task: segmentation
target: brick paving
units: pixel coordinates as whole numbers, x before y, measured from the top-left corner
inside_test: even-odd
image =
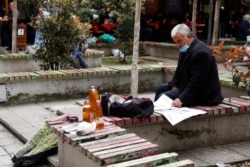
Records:
[[[13,135],[3,126],[0,123],[0,166],[3,167],[12,167],[13,165],[11,158],[17,149],[18,148],[22,147],[23,143],[19,140]]]
[[[23,146],[23,143],[15,136],[2,125],[0,123],[0,166],[3,167],[13,167],[13,163],[12,163],[11,159],[16,151]],[[35,166],[33,167],[48,167],[48,165],[44,164],[40,164]]]

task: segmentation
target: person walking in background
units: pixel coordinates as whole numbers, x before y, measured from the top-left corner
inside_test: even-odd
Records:
[[[237,17],[240,23],[241,22],[243,21],[243,17],[246,13],[243,7],[240,7],[236,14]]]
[[[218,74],[218,70],[217,65],[211,51],[206,44],[193,36],[190,28],[186,24],[182,23],[177,25],[172,29],[171,34],[172,39],[180,51],[177,67],[174,75],[172,80],[168,83],[161,84],[156,91],[155,98],[155,102],[163,93],[173,100],[172,106],[177,107],[189,106],[202,105],[216,105],[222,102],[223,98],[221,92],[221,87]]]
[[[245,41],[247,40],[247,36],[250,35],[250,16],[249,14],[245,14],[242,19],[243,20],[240,24],[237,31],[236,40],[239,41]]]
[[[184,22],[187,26],[192,27],[192,20],[189,12],[186,12],[184,16],[183,24]]]
[[[13,2],[10,2],[9,4],[9,8],[8,15],[5,15],[3,18],[8,20],[6,24],[3,25],[2,30],[2,46],[7,46],[6,50],[11,50],[12,48],[12,33],[13,17],[13,9],[14,5]],[[18,10],[17,13],[17,19],[18,21],[19,14]]]
[[[2,19],[5,14],[5,8],[1,6],[0,7],[0,15],[1,19]],[[2,45],[2,29],[3,23],[1,20],[0,24],[0,41],[1,39],[0,43],[1,41],[1,47]]]
[[[151,38],[152,33],[152,29],[148,26],[148,21],[147,16],[146,16],[144,11],[142,9],[141,13],[140,24],[140,41],[149,41]]]
[[[46,18],[50,16],[50,13],[46,11],[43,7],[39,5],[37,9],[38,10],[38,14],[37,17],[33,18],[32,18],[35,24],[36,29],[35,36],[34,45],[36,45],[40,47],[41,47],[42,41],[43,43],[42,35],[40,27],[41,19]]]
[[[79,40],[76,46],[72,52],[71,51],[70,57],[73,62],[73,66],[75,65],[74,60],[78,60],[81,67],[82,68],[88,68],[88,66],[85,61],[83,57],[83,50],[84,52],[87,48],[87,44],[84,42],[82,42],[79,38]]]
[[[237,17],[236,12],[233,8],[229,13],[229,14],[226,18],[226,37],[235,37],[236,35],[237,28],[239,24],[239,21]]]

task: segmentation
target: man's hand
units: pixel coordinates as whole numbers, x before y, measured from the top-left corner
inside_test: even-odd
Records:
[[[172,90],[174,90],[178,89],[175,85],[174,87],[173,85]]]
[[[179,98],[177,98],[172,102],[172,106],[175,107],[180,107],[178,108],[182,107],[182,103]]]

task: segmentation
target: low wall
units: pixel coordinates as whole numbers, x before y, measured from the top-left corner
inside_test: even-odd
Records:
[[[168,43],[163,43],[147,42],[141,42],[140,45],[141,49],[146,53],[153,56],[166,58],[173,59],[178,59],[179,54],[179,50],[178,49],[174,44]]]
[[[131,133],[135,133],[139,136],[148,140],[156,144],[160,145],[160,147],[163,152],[167,152],[181,150],[185,150],[195,148],[199,148],[217,145],[219,145],[245,141],[250,138],[250,130],[249,126],[250,118],[250,113],[246,114],[232,115],[227,116],[199,118],[189,119],[182,122],[174,126],[173,126],[167,121],[155,124],[142,125],[126,126],[124,127]]]
[[[90,85],[94,85],[102,92],[129,93],[131,88],[131,66],[113,66],[109,67],[105,67],[82,69],[63,70],[55,71],[39,71],[29,72],[7,73],[0,73],[0,102],[13,103],[19,103],[54,100],[71,98],[82,97],[86,96]],[[154,92],[160,83],[171,81],[174,71],[172,66],[169,71],[163,71],[161,66],[157,64],[149,65],[138,66],[138,92]],[[243,95],[247,95],[247,92],[243,89],[236,88],[232,80],[221,77],[222,93],[224,97],[238,97]]]
[[[41,101],[55,100],[67,98],[86,97],[90,85],[94,85],[102,92],[108,91],[109,92],[126,93],[130,93],[131,77],[131,66],[127,67],[109,67],[81,69],[64,70],[54,71],[37,71],[33,72],[13,73],[7,73],[0,74],[0,86],[5,88],[0,89],[3,91],[0,96],[1,102],[14,103],[19,103]],[[154,91],[159,84],[163,82],[163,76],[162,70],[160,66],[156,67],[148,65],[148,66],[139,67],[139,78],[138,83],[139,87],[139,92],[145,92]]]
[[[0,71],[1,73],[18,72],[30,72],[42,70],[41,69],[40,65],[43,63],[40,60],[36,61],[31,54],[10,54],[6,55],[4,54],[0,54]],[[103,51],[97,51],[102,53],[102,54],[98,55],[91,55],[91,53],[87,53],[87,56],[84,56],[84,59],[90,68],[99,67],[101,67],[101,60],[103,56]]]
[[[41,64],[40,62],[36,62],[31,54],[10,54],[6,55],[4,54],[0,54],[0,71],[1,73],[14,72],[23,72],[28,71],[26,72],[40,70],[40,68],[39,64]]]
[[[175,44],[171,43],[164,43],[146,42],[141,42],[140,45],[140,49],[142,49],[144,53],[146,53],[152,56],[163,58],[174,59],[178,59],[179,54],[179,50],[176,46]],[[234,46],[242,46],[244,45],[239,45],[243,42],[239,43],[235,42],[233,46],[233,43],[229,43],[229,44],[225,42],[228,45],[224,45],[222,49],[223,50],[228,50]],[[217,63],[223,63],[225,60],[215,54],[214,55]],[[224,53],[223,57],[227,57],[228,56]]]

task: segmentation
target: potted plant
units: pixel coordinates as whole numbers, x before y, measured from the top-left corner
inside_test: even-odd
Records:
[[[217,56],[223,60],[223,64],[224,68],[232,72],[232,79],[235,84],[238,88],[242,88],[246,90],[247,90],[248,95],[250,96],[250,45],[249,47],[247,42],[244,46],[231,46],[231,47],[227,49],[223,49],[224,45],[224,41],[223,41],[219,43],[218,47],[209,46],[210,48],[213,52],[215,56]],[[246,66],[248,70],[244,71],[239,68],[241,66]]]

